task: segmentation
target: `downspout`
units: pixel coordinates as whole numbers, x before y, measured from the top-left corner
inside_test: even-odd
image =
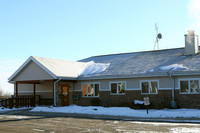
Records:
[[[171,108],[175,108],[173,109],[177,108],[175,100],[175,76],[174,78],[171,72],[174,68],[171,68],[167,73],[169,76],[173,81],[172,86],[173,86],[172,91],[172,95]]]
[[[56,87],[57,81],[58,83],[61,79],[60,77],[58,80],[54,81],[54,106],[56,106]]]

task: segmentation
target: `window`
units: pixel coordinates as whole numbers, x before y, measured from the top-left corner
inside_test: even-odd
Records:
[[[142,82],[142,93],[149,93],[149,82]]]
[[[180,81],[180,85],[181,91],[182,93],[186,93],[189,92],[188,85],[188,81]]]
[[[141,81],[141,89],[142,93],[146,94],[150,93],[148,94],[156,94],[158,91],[158,81]]]
[[[180,92],[183,93],[196,93],[200,92],[199,87],[199,80],[180,80]]]
[[[88,83],[86,84],[82,84],[82,96],[85,97],[98,97],[99,95],[99,85],[100,87],[99,83]]]
[[[110,85],[111,94],[125,94],[125,82],[111,82]]]

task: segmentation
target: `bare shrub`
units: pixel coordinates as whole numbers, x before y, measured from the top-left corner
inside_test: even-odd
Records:
[[[4,93],[2,89],[1,88],[0,86],[0,98],[8,98],[12,95],[8,93]]]

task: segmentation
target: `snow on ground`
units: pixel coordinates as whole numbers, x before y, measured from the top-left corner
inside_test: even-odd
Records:
[[[172,126],[176,126],[176,127],[180,126],[184,126],[186,124],[184,123],[175,123],[171,122],[173,123],[167,122],[152,122],[144,121],[146,122],[140,121],[130,121],[131,124],[137,124],[148,125],[163,126],[167,126],[165,125]],[[187,125],[194,126],[198,125],[197,124],[191,123],[189,124],[188,122]]]
[[[10,118],[21,119],[30,118],[30,117],[18,115],[9,115],[5,117]]]
[[[9,111],[16,110],[29,109],[27,107],[21,108],[14,108],[10,109],[8,108],[0,107],[0,112]]]
[[[0,112],[5,111],[11,111],[15,109],[3,108],[5,107],[0,107]]]
[[[192,128],[178,127],[174,127],[176,128],[172,128],[170,132],[173,133],[199,133],[200,129],[200,128]]]
[[[139,117],[154,118],[174,118],[181,117],[188,118],[192,117],[196,118],[200,118],[200,110],[196,109],[165,109],[161,110],[149,109],[149,113],[148,115],[145,109],[141,110],[137,110],[131,109],[128,107],[104,107],[90,106],[86,107],[74,105],[69,105],[71,106],[61,107],[36,107],[31,110],[31,111],[52,112],[54,112],[71,113],[86,114],[102,115],[121,116]]]

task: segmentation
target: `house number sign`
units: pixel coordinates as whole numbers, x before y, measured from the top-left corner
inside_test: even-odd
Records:
[[[145,106],[150,105],[149,98],[150,97],[144,97],[144,104]]]
[[[148,105],[150,105],[149,98],[150,97],[144,97],[144,105],[146,106],[147,114],[149,113],[148,110]]]

